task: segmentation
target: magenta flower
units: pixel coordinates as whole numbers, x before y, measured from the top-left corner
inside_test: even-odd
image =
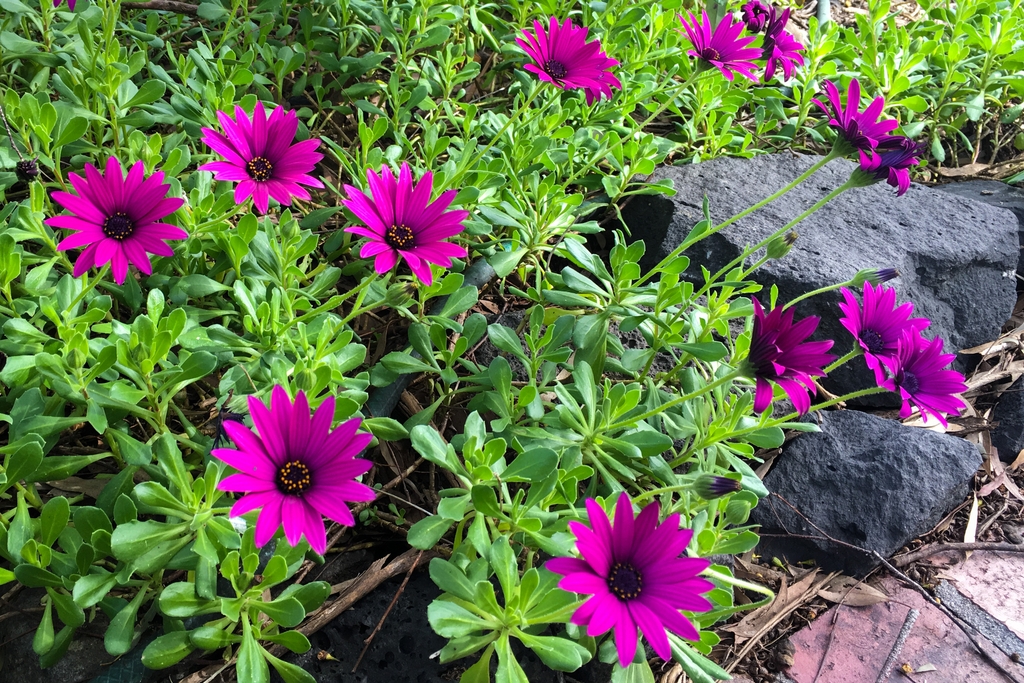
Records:
[[[603,509],[592,498],[586,501],[590,527],[575,521],[569,523],[581,558],[554,558],[544,565],[550,571],[564,575],[559,584],[562,589],[593,596],[582,604],[571,617],[572,623],[587,627],[588,636],[599,636],[613,629],[620,667],[629,666],[636,652],[638,627],[660,658],[670,661],[671,652],[666,629],[685,639],[699,640],[699,632],[679,610],[708,611],[713,605],[702,595],[715,587],[710,581],[697,576],[711,564],[707,559],[680,557],[692,539],[692,530],[679,528],[680,515],[674,512],[659,526],[659,503],[648,504],[635,519],[629,497],[623,492],[617,502],[613,529]]]
[[[784,9],[781,14],[777,15],[775,7],[771,7],[769,11],[769,17],[762,46],[762,58],[767,59],[763,81],[767,83],[772,79],[777,68],[781,67],[786,80],[791,78],[794,68],[794,64],[804,65],[804,59],[800,53],[805,47],[785,30],[790,12],[789,8]]]
[[[240,106],[235,106],[235,119],[222,111],[216,112],[225,134],[203,127],[203,142],[226,160],[205,163],[198,169],[215,172],[215,180],[238,182],[235,191],[235,202],[241,205],[250,195],[259,213],[267,214],[270,196],[283,205],[290,205],[292,196],[309,201],[310,195],[302,185],[318,188],[324,187],[321,181],[309,175],[324,156],[316,151],[321,141],[313,138],[292,144],[298,127],[298,119],[295,112],[276,107],[268,118],[261,102],[257,102],[251,119]]]
[[[356,215],[365,225],[345,228],[347,232],[370,238],[360,251],[360,258],[375,256],[375,269],[378,274],[386,273],[396,265],[399,257],[405,260],[416,277],[429,286],[432,282],[431,263],[447,268],[451,266],[451,258],[465,257],[469,254],[463,246],[442,241],[463,232],[462,222],[470,215],[466,210],[445,211],[456,195],[457,190],[448,190],[430,203],[433,176],[429,171],[414,185],[409,165],[403,162],[397,182],[389,167],[384,167],[379,176],[368,170],[367,177],[372,197],[368,197],[355,187],[348,185],[343,186],[348,198],[341,203]]]
[[[592,104],[602,95],[610,99],[612,95],[611,88],[621,88],[621,83],[610,70],[619,65],[618,61],[608,57],[597,39],[587,44],[588,27],[576,28],[568,18],[560,25],[556,17],[551,16],[546,30],[541,21],[535,21],[533,33],[528,28],[523,31],[523,38],[517,38],[516,42],[535,63],[524,65],[524,69],[535,74],[543,81],[551,82],[559,88],[568,90],[583,88],[588,104]]]
[[[885,136],[879,143],[874,153],[870,155],[861,150],[859,168],[854,172],[865,185],[885,180],[889,185],[897,189],[896,196],[901,196],[907,192],[911,184],[909,168],[920,163],[919,158],[923,151],[923,147],[909,138],[901,136]]]
[[[54,201],[75,215],[61,215],[46,219],[45,223],[52,227],[70,229],[73,233],[61,241],[57,248],[62,251],[85,246],[75,264],[73,274],[77,278],[94,266],[98,267],[110,262],[115,283],[124,284],[130,263],[147,275],[153,272],[148,254],[171,257],[175,252],[165,241],[185,239],[188,233],[175,225],[159,222],[183,205],[184,199],[166,197],[171,185],[163,184],[164,174],[158,171],[145,179],[143,162],[136,162],[125,177],[118,159],[109,157],[103,174],[92,164],[85,165],[85,178],[73,173],[68,177],[77,195],[55,190],[51,195]]]
[[[878,96],[863,112],[859,111],[860,99],[860,86],[857,79],[852,79],[848,87],[846,108],[842,105],[837,87],[830,81],[825,81],[824,85],[830,106],[828,107],[816,98],[812,101],[831,117],[827,124],[838,131],[841,140],[853,149],[872,153],[881,141],[887,137],[887,133],[898,126],[898,121],[891,119],[878,120],[884,106],[884,98]]]
[[[356,457],[373,439],[369,433],[356,433],[362,421],[354,417],[331,430],[335,407],[334,397],[328,397],[311,416],[305,393],[299,391],[293,404],[283,386],[277,385],[273,388],[270,408],[253,395],[249,397],[248,405],[258,436],[237,421],[223,421],[223,427],[238,449],[214,449],[210,454],[239,471],[218,483],[219,490],[247,493],[233,505],[230,515],[234,517],[261,508],[255,528],[255,544],[264,546],[282,525],[288,543],[295,547],[304,535],[314,551],[322,555],[326,550],[326,533],[321,514],[347,527],[355,523],[347,502],[375,500],[375,491],[354,479],[369,470],[373,463]]]
[[[958,414],[964,406],[963,401],[955,395],[968,389],[961,373],[943,368],[955,359],[955,354],[942,354],[943,340],[939,338],[929,341],[916,332],[905,334],[899,342],[895,358],[882,358],[893,375],[880,385],[892,391],[898,390],[903,400],[899,417],[906,418],[913,414],[912,404],[918,408],[925,424],[930,413],[945,427],[949,426],[942,413]]]
[[[700,23],[692,13],[688,13],[690,20],[689,24],[681,15],[677,15],[683,25],[689,41],[694,48],[687,53],[719,69],[728,81],[733,81],[735,71],[753,81],[758,80],[752,71],[758,67],[752,60],[760,58],[762,50],[745,47],[756,39],[752,36],[740,37],[744,27],[743,22],[733,20],[731,14],[726,14],[713,30],[708,16],[705,10]]]
[[[770,8],[758,0],[751,0],[741,7],[741,16],[747,30],[751,33],[756,34],[761,32],[768,24],[771,15]]]
[[[819,317],[811,316],[793,324],[794,313],[793,309],[774,308],[766,314],[756,297],[753,301],[755,311],[752,335],[748,354],[742,370],[756,380],[754,412],[762,412],[770,405],[773,395],[772,382],[779,385],[789,397],[798,412],[805,413],[810,409],[810,400],[807,392],[817,393],[813,377],[825,375],[823,369],[834,357],[826,352],[834,345],[831,340],[815,342],[804,341],[815,331],[819,321]]]
[[[847,287],[840,290],[845,301],[838,304],[844,315],[839,321],[855,338],[863,350],[866,364],[873,371],[880,386],[885,380],[883,358],[896,358],[899,342],[905,333],[919,333],[931,323],[925,318],[911,318],[914,304],[907,302],[896,308],[896,290],[879,285],[876,289],[869,281],[863,283],[863,307],[858,305],[855,295]]]
[[[76,0],[67,0],[68,10],[70,11],[74,11],[76,3]],[[58,7],[61,4],[62,0],[54,0],[53,5],[54,8]]]

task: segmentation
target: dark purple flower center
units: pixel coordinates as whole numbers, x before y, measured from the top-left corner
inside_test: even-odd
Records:
[[[866,348],[868,352],[876,355],[882,353],[885,348],[884,340],[881,334],[871,329],[866,328],[860,331],[859,339]]]
[[[135,225],[125,212],[119,211],[105,219],[102,228],[103,232],[107,237],[122,241],[132,236],[135,229]]]
[[[257,156],[247,162],[247,172],[254,181],[263,182],[269,180],[272,176],[273,170],[273,166],[269,160],[262,156]]]
[[[549,59],[544,65],[544,71],[554,79],[564,79],[568,73],[567,67],[560,61],[555,59]]]
[[[916,395],[920,388],[919,380],[914,373],[903,370],[898,383],[901,388],[911,395]]]
[[[701,50],[700,56],[704,59],[709,61],[721,59],[721,55],[718,50],[712,47],[706,47]]]
[[[619,598],[625,600],[635,599],[640,595],[643,583],[641,574],[629,563],[615,563],[611,568],[607,580],[608,589]]]
[[[415,240],[414,234],[411,228],[405,225],[392,225],[385,231],[385,242],[390,246],[396,249],[405,249],[413,245]]]
[[[27,181],[38,176],[39,172],[37,162],[33,159],[26,159],[17,162],[15,169],[17,177],[22,180]]]
[[[301,462],[293,459],[278,469],[277,483],[279,490],[283,493],[296,495],[301,494],[307,491],[311,488],[311,475],[308,466]]]

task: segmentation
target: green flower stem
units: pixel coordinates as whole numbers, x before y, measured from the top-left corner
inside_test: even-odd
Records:
[[[851,280],[830,285],[802,294],[786,303],[783,308],[788,308],[803,300],[817,295],[823,293],[846,287],[854,286],[854,282]]]
[[[848,400],[865,396],[888,392],[889,390],[883,387],[877,386],[855,391],[819,404],[812,405],[809,412],[815,412]],[[802,415],[798,412],[794,412],[781,418],[773,419],[767,424],[757,428],[750,428],[738,432],[734,432],[731,436],[741,435],[762,429],[778,426],[785,423],[790,422]]]
[[[102,280],[109,270],[110,266],[108,264],[103,266],[98,274],[90,279],[88,272],[84,273],[81,279],[85,282],[81,291],[66,309],[69,313],[74,311],[77,306],[81,303],[89,292],[96,288],[97,284]]]
[[[658,415],[670,408],[703,395],[722,385],[732,381],[742,375],[740,371],[735,370],[722,376],[694,391],[674,398],[658,407],[641,414],[613,424],[607,427],[607,431],[624,428]]]
[[[632,499],[632,503],[638,503],[646,499],[651,498],[667,493],[690,490],[693,486],[693,482],[697,479],[695,475],[681,475],[676,478],[685,482],[676,485],[658,488],[646,491]]]
[[[459,167],[452,179],[446,182],[447,187],[455,187],[463,176],[479,162],[483,157],[502,137],[510,128],[530,107],[533,102],[544,89],[543,83],[539,83],[532,91],[517,110],[511,115],[503,126],[493,138],[481,149],[476,153],[468,163],[464,165],[460,163]]]
[[[688,238],[668,255],[654,268],[637,283],[641,284],[658,272],[693,244],[718,232],[746,216],[776,200],[796,187],[829,162],[843,155],[833,149],[794,180],[773,194],[712,228],[708,231],[695,236],[692,240]],[[770,238],[732,262],[727,268],[733,267],[751,253],[764,246],[771,239],[785,233],[789,228],[798,223],[819,208],[817,204],[775,233]],[[830,194],[826,199],[831,199],[834,195]],[[726,268],[719,272],[729,272]]]
[[[859,344],[855,344],[853,349],[848,353],[835,361],[824,369],[824,374],[828,374],[849,361],[863,354],[863,350]]]
[[[696,292],[694,296],[698,297],[706,293],[713,284],[732,269],[741,264],[747,257],[765,247],[773,240],[784,234],[804,220],[840,194],[853,186],[847,183],[835,189],[785,225],[753,246],[746,249],[737,257],[721,268],[701,289]],[[761,259],[755,266],[762,264],[765,260]],[[849,283],[843,283],[839,287]]]
[[[586,171],[602,160],[608,157],[611,152],[624,144],[628,141],[632,141],[636,132],[640,132],[656,118],[669,108],[677,96],[683,92],[690,85],[695,82],[704,71],[694,71],[685,79],[665,98],[665,102],[660,105],[644,120],[638,124],[634,133],[627,136],[621,136],[618,141],[606,149],[600,149],[590,159],[577,169],[572,172],[563,183],[561,187],[562,192]]]

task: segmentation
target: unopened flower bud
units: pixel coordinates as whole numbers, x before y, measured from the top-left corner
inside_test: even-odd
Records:
[[[24,159],[19,161],[18,161],[15,167],[15,172],[18,179],[26,182],[30,181],[39,175],[39,171],[37,163],[35,159]]]
[[[735,479],[727,477],[708,474],[701,474],[696,479],[694,485],[694,491],[702,498],[706,500],[711,500],[742,490],[741,482]]]
[[[725,517],[728,523],[735,525],[745,524],[748,520],[752,507],[749,501],[733,499],[727,504],[726,508]]]
[[[791,230],[785,234],[769,242],[766,249],[768,258],[773,259],[780,259],[788,254],[798,237],[798,232]]]
[[[894,268],[885,268],[881,269],[867,269],[859,271],[851,281],[851,284],[856,287],[862,287],[865,282],[870,282],[872,285],[877,286],[883,283],[896,278],[900,275],[899,271]]]
[[[406,281],[407,282],[397,282],[389,287],[385,296],[385,303],[392,308],[406,305],[412,300],[416,293],[415,283]]]

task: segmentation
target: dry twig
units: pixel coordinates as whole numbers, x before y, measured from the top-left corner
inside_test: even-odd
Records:
[[[198,13],[198,6],[175,0],[147,0],[143,2],[125,2],[121,3],[121,9],[155,10],[168,11],[196,16]]]
[[[892,565],[901,568],[920,560],[942,552],[951,551],[974,551],[978,550],[1004,552],[1024,553],[1024,545],[998,542],[953,542],[949,543],[935,543],[903,555],[893,558]]]

